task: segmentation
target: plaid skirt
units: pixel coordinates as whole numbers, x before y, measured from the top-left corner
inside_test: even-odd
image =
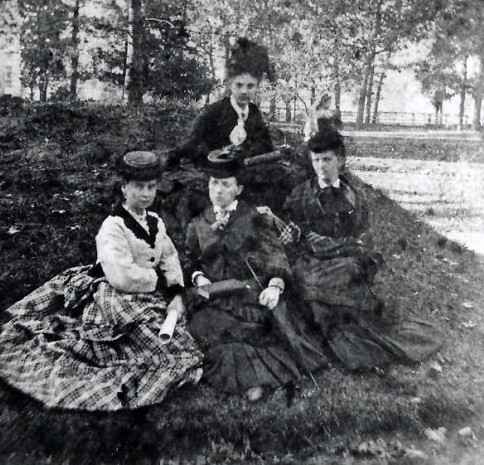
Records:
[[[13,317],[0,331],[0,375],[7,383],[51,407],[96,411],[101,410],[108,411],[137,408],[161,402],[170,388],[188,382],[197,382],[203,357],[186,328],[184,317],[177,323],[172,339],[164,344],[157,335],[166,315],[166,303],[159,293],[129,294],[116,290],[103,278],[94,278],[88,275],[90,266],[72,268],[55,277],[7,310]]]

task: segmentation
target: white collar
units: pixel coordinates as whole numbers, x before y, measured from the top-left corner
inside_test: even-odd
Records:
[[[214,210],[215,213],[226,212],[232,212],[236,210],[238,204],[238,200],[237,199],[235,200],[225,208],[223,210],[220,206],[216,205],[213,206]]]
[[[243,109],[238,105],[233,96],[230,96],[230,102],[232,106],[237,113],[238,117],[244,121],[246,121],[248,117],[249,109],[249,105],[248,103],[245,109]]]
[[[333,183],[329,184],[327,184],[323,182],[318,178],[318,184],[321,189],[324,189],[331,186],[335,188],[340,188],[341,184],[340,180],[339,178],[334,181]]]

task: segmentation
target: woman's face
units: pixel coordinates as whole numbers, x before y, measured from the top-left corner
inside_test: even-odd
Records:
[[[122,185],[121,189],[125,199],[124,203],[126,207],[140,214],[145,209],[152,205],[156,195],[157,184],[157,180],[143,181],[130,180]]]
[[[329,150],[321,153],[310,152],[311,160],[313,168],[320,182],[325,184],[330,185],[338,179],[340,171],[342,167],[342,162],[333,150]]]
[[[217,206],[223,209],[229,206],[242,191],[243,187],[239,185],[237,180],[235,177],[219,178],[210,177],[209,184],[209,196],[211,201],[214,206]]]
[[[258,86],[258,80],[249,73],[245,73],[232,77],[229,82],[229,89],[231,94],[234,98],[238,105],[243,108],[248,105],[249,101],[254,100],[257,90]]]

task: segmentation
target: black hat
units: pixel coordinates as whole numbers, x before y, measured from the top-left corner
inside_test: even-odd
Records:
[[[343,157],[345,156],[344,142],[343,137],[332,125],[329,124],[320,126],[318,132],[310,138],[307,145],[309,150],[314,153],[319,153],[331,150],[336,151],[338,156]]]
[[[273,69],[270,63],[268,53],[266,47],[257,44],[246,38],[239,38],[232,50],[231,56],[227,62],[227,77],[233,77],[241,74],[248,73],[260,80],[265,72],[269,80],[273,82]]]
[[[210,152],[205,163],[206,168],[209,175],[216,178],[221,178],[236,177],[239,179],[243,169],[240,159],[236,155],[236,151],[230,146]]]
[[[118,174],[127,180],[148,181],[157,179],[160,175],[160,165],[158,156],[154,152],[148,151],[129,151],[119,160],[118,167]]]

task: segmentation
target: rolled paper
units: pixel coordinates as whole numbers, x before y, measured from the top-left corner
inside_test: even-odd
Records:
[[[159,336],[163,343],[167,343],[171,340],[178,318],[178,313],[175,309],[171,309],[173,310],[168,311],[166,318],[160,329]]]

